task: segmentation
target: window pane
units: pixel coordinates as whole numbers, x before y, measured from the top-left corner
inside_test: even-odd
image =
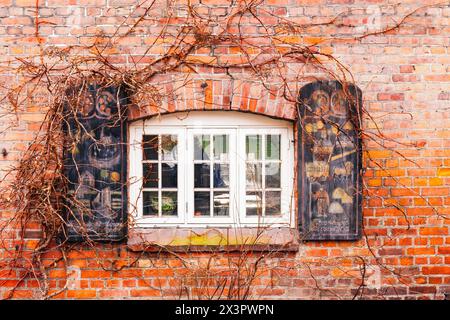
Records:
[[[162,194],[161,205],[161,211],[163,216],[176,216],[177,214],[177,193],[176,191],[170,192],[164,192],[163,190]]]
[[[195,192],[194,195],[194,215],[197,216],[210,216],[210,193],[209,191],[203,192],[205,191],[201,191],[199,192]]]
[[[253,216],[258,215],[262,215],[262,192],[247,192],[246,195],[246,215],[251,215]]]
[[[279,160],[280,158],[280,135],[267,135],[266,138],[266,159],[269,160]]]
[[[246,184],[247,188],[258,189],[262,188],[262,167],[261,163],[248,163],[246,167],[247,167],[246,172]]]
[[[158,186],[158,163],[143,163],[143,187],[146,188],[157,188]]]
[[[261,144],[262,136],[260,135],[249,135],[247,136],[246,137],[246,148],[247,160],[251,161],[256,160],[260,160],[261,158],[261,148],[262,142]]]
[[[214,174],[213,178],[214,184],[214,188],[225,188],[229,187],[229,165],[227,164],[214,164],[213,173]]]
[[[214,198],[213,196],[214,206],[213,210],[214,216],[228,216],[229,214],[229,201],[230,197],[228,192],[224,192],[220,191],[222,192],[214,192]]]
[[[144,135],[143,138],[143,160],[158,160],[158,135]]]
[[[162,187],[165,188],[177,188],[177,164],[173,163],[162,163],[161,174],[162,172]]]
[[[265,168],[265,187],[268,188],[280,188],[280,163],[266,163]]]
[[[194,187],[197,188],[209,188],[210,186],[210,165],[208,164],[195,164],[194,167]]]
[[[279,191],[269,191],[265,193],[266,197],[266,209],[265,214],[268,215],[280,215],[281,213],[281,204],[280,206],[281,198],[281,192]]]
[[[229,149],[228,135],[215,135],[213,136],[214,142],[213,140],[214,150],[214,159],[218,161],[228,161],[228,147]]]
[[[175,135],[161,135],[161,146],[162,160],[177,160],[177,136]]]
[[[158,214],[158,192],[154,191],[154,192],[143,191],[143,215],[146,216],[157,216]]]
[[[195,135],[194,138],[194,159],[197,160],[210,160],[210,136],[208,135]]]

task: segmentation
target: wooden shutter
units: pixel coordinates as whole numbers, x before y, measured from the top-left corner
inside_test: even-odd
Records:
[[[342,84],[336,81],[317,81],[306,85],[300,90],[299,103],[300,116],[299,121],[298,185],[300,224],[302,237],[306,240],[352,240],[359,239],[361,235],[362,215],[361,196],[361,140],[359,132],[361,114],[362,98],[361,90],[350,84]]]
[[[126,232],[127,210],[126,206],[127,200],[126,186],[127,174],[127,157],[126,136],[127,132],[125,114],[126,99],[124,93],[117,87],[101,87],[96,84],[91,84],[84,90],[75,90],[70,94],[65,109],[67,122],[65,127],[64,170],[67,182],[66,221],[67,225],[64,238],[73,241],[81,241],[87,238],[98,241],[119,240],[124,239]]]

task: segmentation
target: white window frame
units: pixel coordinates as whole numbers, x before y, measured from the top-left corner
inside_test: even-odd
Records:
[[[241,194],[239,205],[240,211],[240,218],[243,224],[252,225],[272,225],[282,223],[290,223],[290,211],[292,208],[292,187],[294,174],[293,167],[293,158],[290,154],[294,146],[290,141],[293,141],[292,136],[290,137],[288,128],[254,128],[242,128],[238,129],[239,133],[239,138],[238,143],[239,149],[238,154],[243,156],[238,157],[238,167],[240,170],[238,174],[240,179],[239,184],[242,188],[246,189],[246,158],[246,147],[245,140],[247,135],[281,135],[280,146],[280,154],[281,166],[280,170],[281,206],[281,216],[247,216],[245,210],[246,203],[245,190]],[[261,153],[264,158],[266,145],[262,142],[262,149]],[[263,164],[262,169],[263,175],[262,180],[264,176],[265,169]]]
[[[185,159],[184,148],[178,148],[177,152],[178,156],[178,170],[177,174],[178,190],[178,216],[155,217],[149,216],[143,216],[143,192],[145,188],[142,187],[143,177],[143,156],[142,139],[144,135],[178,135],[178,146],[181,141],[185,141],[185,132],[184,128],[153,126],[150,128],[143,126],[132,126],[129,131],[130,135],[130,147],[129,152],[130,154],[128,166],[129,178],[130,183],[129,190],[129,211],[140,225],[153,225],[157,224],[172,225],[177,225],[184,222],[185,211],[185,207],[181,205],[185,203],[184,192],[181,187],[185,185],[185,176],[181,173],[185,171],[185,162],[179,159]]]
[[[192,111],[187,113],[176,113],[134,122],[129,125],[129,139],[130,143],[128,167],[130,185],[129,190],[129,212],[134,221],[134,225],[140,227],[251,227],[266,226],[279,227],[283,226],[295,227],[294,178],[294,151],[293,124],[288,121],[270,118],[266,116],[230,111]],[[194,216],[194,195],[193,134],[217,134],[229,134],[230,144],[229,150],[230,166],[230,200],[229,217],[202,217]],[[147,135],[160,135],[163,134],[178,135],[178,217],[148,217],[142,215],[142,181],[143,177],[142,166],[142,136]],[[266,217],[245,215],[245,187],[246,183],[245,170],[245,138],[246,134],[281,134],[280,154],[281,160],[281,215]],[[236,160],[232,162],[233,154],[237,150]]]
[[[194,165],[189,165],[186,171],[187,173],[187,183],[186,194],[188,194],[187,199],[187,209],[188,207],[187,220],[187,224],[233,224],[234,211],[235,213],[237,208],[231,204],[236,203],[236,174],[237,170],[236,165],[236,161],[232,161],[232,155],[236,153],[236,133],[234,129],[224,128],[187,128],[187,151],[193,151],[194,149],[193,141],[194,135],[215,135],[228,134],[229,138],[229,167],[230,165],[229,174],[229,188],[230,196],[229,217],[216,216],[210,217],[194,216]],[[192,164],[194,163],[194,156],[193,152],[187,152],[187,163]],[[211,203],[211,210],[212,208],[213,199],[210,199]],[[213,158],[213,150],[211,150],[211,155]],[[210,186],[211,189],[214,186]]]

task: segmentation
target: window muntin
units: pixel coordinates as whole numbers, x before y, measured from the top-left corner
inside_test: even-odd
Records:
[[[130,152],[130,201],[130,209],[138,224],[145,226],[160,226],[164,225],[193,226],[211,225],[222,226],[242,225],[255,226],[262,224],[281,225],[294,225],[293,212],[293,149],[292,124],[286,121],[276,120],[261,116],[230,112],[193,112],[185,119],[190,121],[182,121],[172,115],[163,116],[163,122],[153,119],[145,121],[139,121],[131,126],[130,133],[133,143]],[[143,164],[158,165],[158,186],[138,188],[139,183],[134,181],[145,180]],[[147,194],[144,202],[144,192],[156,192],[151,196],[155,198],[158,191],[158,213],[151,215],[144,215],[143,205],[149,202]],[[158,141],[148,152],[153,152],[151,157],[141,150],[142,170],[136,170],[136,148],[144,149],[149,136]],[[176,172],[177,187],[164,183],[163,164],[172,164],[171,170]],[[257,184],[247,189],[247,169],[249,165],[259,170],[252,181]],[[253,197],[254,206],[260,206],[259,215],[247,214],[246,205]],[[163,148],[163,136],[173,137],[167,140],[176,147]],[[171,211],[175,197],[177,196],[176,215]],[[167,201],[167,191],[177,194],[170,194]],[[153,198],[153,208],[157,203]],[[164,203],[167,208],[163,211]],[[173,169],[176,164],[177,170]]]

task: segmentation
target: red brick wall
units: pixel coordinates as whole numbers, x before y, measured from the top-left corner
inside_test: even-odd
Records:
[[[252,284],[252,297],[275,298],[351,298],[357,292],[364,274],[363,296],[368,298],[443,299],[446,292],[450,292],[450,239],[449,235],[450,181],[450,74],[449,35],[450,7],[432,6],[421,9],[407,18],[401,28],[355,40],[350,37],[392,26],[392,21],[399,21],[415,9],[437,1],[403,1],[398,5],[376,0],[267,0],[259,7],[258,16],[266,25],[277,27],[286,19],[310,25],[297,34],[282,38],[286,45],[290,43],[316,44],[317,50],[332,54],[351,70],[356,84],[363,90],[364,105],[386,137],[375,141],[367,139],[366,149],[372,160],[366,162],[363,220],[365,235],[359,242],[310,242],[301,244],[297,253],[277,253],[263,260],[257,277]],[[43,263],[48,265],[48,275],[50,293],[66,288],[54,298],[148,298],[175,297],[188,292],[192,298],[198,296],[202,286],[200,280],[208,277],[204,269],[184,266],[189,263],[204,265],[213,257],[215,268],[224,274],[231,273],[229,261],[239,261],[239,254],[144,254],[130,252],[124,244],[109,245],[99,244],[93,248],[79,244],[68,254],[66,268],[58,250],[45,253]],[[162,75],[152,80],[160,85],[161,90],[171,94],[161,99],[158,109],[167,112],[198,109],[233,109],[285,118],[295,118],[294,106],[283,99],[277,83],[281,79],[274,74],[266,81],[274,86],[267,90],[246,70],[232,69],[233,81],[223,68],[199,67],[196,72],[188,71]],[[130,25],[146,5],[131,13],[138,2],[133,0],[40,0],[40,31],[44,46],[86,45],[95,41],[100,30],[111,35],[130,12],[132,17],[126,20]],[[35,36],[35,0],[0,0],[0,58],[4,67],[16,58],[40,53]],[[5,148],[9,154],[0,157],[1,174],[19,158],[43,120],[43,109],[29,104],[17,117],[8,115],[0,118],[0,128],[7,129],[0,137],[0,148]],[[154,18],[143,22],[138,31],[123,38],[110,53],[112,63],[132,68],[162,27],[168,2],[161,1],[148,15]],[[5,298],[15,286],[13,298],[40,298],[41,292],[38,282],[33,277],[22,279],[23,269],[0,273],[0,292]],[[238,63],[243,56],[238,48],[217,44],[213,53],[203,48],[188,58],[193,60]],[[303,82],[295,83],[300,64],[292,63],[292,69],[285,71],[292,89],[317,78],[327,78],[326,74],[315,68],[306,67]],[[219,17],[230,9],[226,1],[210,1],[200,7],[199,12]],[[242,33],[249,37],[263,34],[251,17],[244,17]],[[8,250],[0,250],[0,260],[4,263],[14,255],[14,241],[7,238],[4,243]],[[142,64],[164,52],[166,43],[159,43],[137,65]],[[142,111],[133,110],[131,117],[136,118],[150,114],[156,110],[142,100]],[[174,30],[183,23],[184,13],[180,9],[168,26]],[[12,83],[16,76],[6,68],[1,71],[1,81]],[[377,134],[375,123],[366,118],[365,128],[369,134]],[[37,243],[36,234],[30,231],[26,235],[29,249]],[[342,13],[338,24],[322,25]],[[13,212],[1,212],[2,219],[7,219]],[[187,75],[189,80],[185,86],[178,86]],[[259,254],[249,255],[250,262],[257,259]]]

